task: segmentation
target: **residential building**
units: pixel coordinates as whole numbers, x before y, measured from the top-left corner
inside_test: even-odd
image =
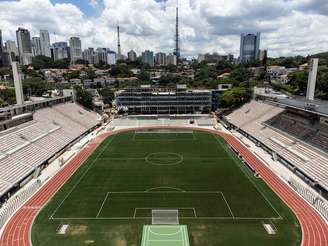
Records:
[[[107,64],[107,49],[105,48],[97,48],[95,52],[95,56],[94,63],[97,64]]]
[[[166,63],[166,54],[161,52],[160,53],[156,53],[155,57],[155,61],[156,65],[161,65],[159,66],[163,65],[166,65],[167,61]]]
[[[50,37],[49,32],[46,30],[40,30],[40,39],[41,51],[41,55],[49,57],[51,57],[51,52]]]
[[[71,63],[75,63],[78,60],[82,59],[82,52],[81,41],[79,37],[71,37],[69,41],[70,51],[70,53]]]
[[[128,52],[128,60],[131,61],[135,61],[137,59],[137,55],[135,51],[133,50],[132,50]]]
[[[147,50],[143,52],[142,53],[142,62],[145,64],[147,64],[152,67],[154,66],[154,53],[151,51]]]
[[[94,48],[87,48],[89,49],[85,49],[82,54],[83,60],[88,61],[89,64],[95,64],[95,53]]]
[[[110,65],[115,65],[117,60],[116,57],[116,53],[113,51],[108,51],[107,54],[107,64]]]
[[[52,56],[54,60],[55,61],[61,59],[69,58],[69,50],[68,43],[66,42],[55,42],[57,43],[53,43],[51,50],[52,52]]]
[[[172,54],[168,54],[170,55],[167,55],[166,60],[166,65],[177,65],[177,59],[176,55]]]
[[[33,56],[37,56],[42,55],[41,46],[41,42],[40,37],[32,37],[32,42],[31,40],[32,46],[32,52]]]
[[[118,107],[126,109],[129,113],[142,114],[179,114],[194,113],[209,112],[212,107],[212,90],[188,90],[186,85],[179,85],[175,88],[167,89],[166,90],[148,85],[117,91],[115,94],[115,103]]]
[[[32,63],[32,55],[33,57],[32,51],[32,47],[30,33],[27,29],[22,28],[18,28],[18,29],[16,32],[16,36],[17,40],[18,50],[20,62],[23,65],[28,65]]]
[[[241,34],[240,47],[240,61],[243,62],[248,62],[258,60],[260,57],[260,34],[259,32],[255,34]]]

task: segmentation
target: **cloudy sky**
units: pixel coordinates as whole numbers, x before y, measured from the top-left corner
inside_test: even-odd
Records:
[[[308,55],[328,50],[328,0],[179,0],[180,13],[181,47],[183,56],[197,56],[198,53],[215,52],[222,54],[232,53],[238,56],[240,33],[247,32],[262,32],[261,49],[268,49],[270,56]],[[66,41],[71,36],[81,36],[83,48],[92,47],[107,47],[116,50],[116,33],[115,27],[119,23],[121,27],[121,45],[124,52],[134,49],[139,52],[145,49],[150,49],[156,51],[172,52],[174,45],[175,19],[175,8],[178,0],[0,0],[0,27],[3,31],[3,40],[15,40],[15,31],[19,26],[29,29],[32,35],[38,35],[39,29],[48,29],[51,34],[51,41]]]

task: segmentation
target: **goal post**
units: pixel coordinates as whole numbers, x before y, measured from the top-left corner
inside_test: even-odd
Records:
[[[179,213],[178,209],[164,210],[159,209],[156,209],[152,210],[152,224],[155,225],[178,225],[179,223]]]

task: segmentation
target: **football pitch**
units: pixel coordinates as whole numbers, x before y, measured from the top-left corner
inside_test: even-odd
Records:
[[[73,176],[42,211],[34,223],[32,234],[33,245],[115,245],[119,246],[132,245],[142,245],[142,237],[144,225],[150,225],[152,221],[152,211],[157,209],[178,211],[180,224],[188,226],[188,240],[191,245],[299,245],[301,240],[301,232],[296,218],[276,195],[240,161],[221,137],[208,133],[197,131],[172,131],[132,131],[113,135],[106,139],[79,170]],[[269,236],[262,224],[270,224],[276,233]],[[61,225],[69,225],[66,234],[56,234]]]

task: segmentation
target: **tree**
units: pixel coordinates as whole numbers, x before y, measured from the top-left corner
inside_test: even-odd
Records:
[[[250,78],[251,78],[252,74],[249,69],[241,66],[237,68],[231,72],[230,78],[237,83],[249,82]]]
[[[142,69],[138,75],[138,77],[137,75],[138,79],[144,82],[149,82],[150,80],[150,76],[149,72],[145,71],[147,70]]]
[[[79,78],[80,76],[80,71],[71,71],[73,72],[66,73],[62,76],[67,80],[73,79],[75,78]]]
[[[34,77],[30,78],[23,80],[23,89],[25,94],[29,94],[37,96],[41,96],[49,89],[48,84],[46,81],[39,77]]]
[[[76,99],[78,103],[79,103],[83,106],[90,109],[94,109],[93,108],[92,94],[86,90],[82,88],[79,86],[75,86],[74,88],[76,92]]]
[[[16,103],[15,90],[14,88],[10,87],[8,88],[6,88],[0,91],[0,106],[11,105]]]
[[[40,55],[32,58],[32,64],[33,68],[37,70],[44,69],[54,68],[54,63],[52,59],[52,58],[46,56]]]
[[[114,92],[110,87],[106,87],[99,91],[99,92],[103,99],[103,102],[106,104],[112,105],[111,104],[114,98]]]
[[[306,71],[297,71],[288,75],[288,80],[289,80],[288,84],[292,86],[294,88],[296,88],[296,93],[300,95],[304,95],[306,91],[307,85],[308,76],[308,72]]]
[[[221,103],[222,107],[230,107],[234,108],[240,106],[249,101],[251,97],[251,93],[249,89],[248,88],[240,87],[233,87],[232,89],[225,91],[221,99]]]
[[[60,59],[55,61],[54,64],[54,68],[63,69],[68,69],[70,65],[70,59],[66,58],[62,59]]]

